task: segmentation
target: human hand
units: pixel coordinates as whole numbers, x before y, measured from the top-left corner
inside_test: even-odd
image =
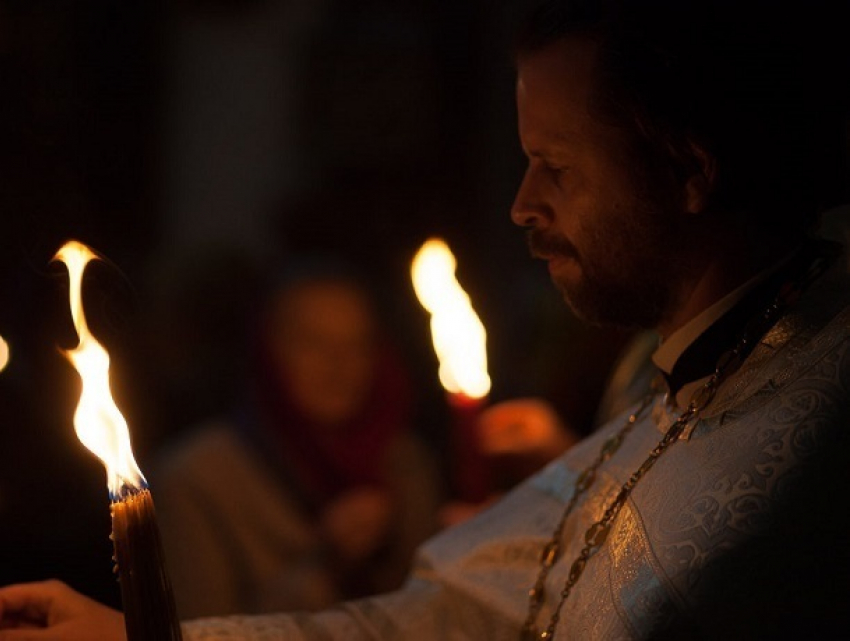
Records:
[[[492,455],[515,454],[532,457],[545,463],[558,456],[581,439],[574,432],[563,425],[552,406],[542,399],[530,398],[523,398],[496,403],[482,412],[478,420],[480,446],[483,452]]]
[[[0,588],[0,641],[89,641],[94,638],[104,641],[126,641],[123,615],[119,612],[101,604],[75,591],[60,581],[50,580],[42,582],[12,585]]]
[[[377,550],[384,541],[391,520],[392,502],[387,491],[371,487],[360,487],[346,492],[334,501],[321,515],[321,526],[325,537],[343,561],[354,562],[365,558]]]

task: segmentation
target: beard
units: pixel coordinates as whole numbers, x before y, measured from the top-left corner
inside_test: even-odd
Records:
[[[677,269],[683,266],[676,248],[684,246],[670,218],[660,216],[641,206],[630,216],[622,217],[613,224],[615,217],[606,215],[607,224],[599,222],[580,250],[565,237],[559,234],[536,229],[528,231],[528,242],[532,255],[540,257],[564,257],[579,263],[581,275],[578,279],[562,279],[553,273],[553,281],[576,316],[589,323],[628,329],[655,329],[676,304]]]

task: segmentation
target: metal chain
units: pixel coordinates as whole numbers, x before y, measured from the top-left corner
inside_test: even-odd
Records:
[[[668,429],[662,438],[639,467],[622,486],[599,520],[592,524],[584,534],[584,545],[572,564],[547,627],[542,632],[537,629],[536,622],[545,599],[545,584],[551,569],[560,558],[562,547],[561,541],[565,523],[581,497],[586,494],[595,481],[598,468],[613,456],[639,419],[653,401],[658,390],[653,389],[629,417],[619,431],[604,442],[597,457],[577,478],[570,498],[548,543],[544,546],[540,559],[541,567],[534,585],[529,591],[528,614],[521,630],[520,641],[549,641],[554,637],[562,608],[583,573],[588,561],[604,544],[615,520],[634,488],[653,466],[657,460],[680,436],[687,425],[698,417],[702,411],[712,400],[726,375],[737,368],[759,340],[809,285],[828,268],[832,261],[831,257],[818,256],[798,278],[785,284],[780,290],[775,300],[759,315],[749,322],[734,348],[722,354],[706,383],[694,392],[685,410]]]

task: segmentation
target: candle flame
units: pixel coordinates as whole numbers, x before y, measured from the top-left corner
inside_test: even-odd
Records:
[[[0,336],[0,373],[4,370],[8,364],[10,359],[10,350],[8,344],[2,336]]]
[[[414,288],[421,304],[431,315],[431,327],[432,339],[439,361],[439,378],[444,388],[451,393],[460,393],[471,398],[482,398],[490,391],[490,380],[487,370],[486,343],[486,333],[483,325],[471,305],[470,299],[455,277],[456,259],[444,241],[437,239],[428,239],[418,251],[411,265],[411,272]]]
[[[73,420],[76,433],[81,442],[103,462],[107,470],[108,485],[111,496],[115,499],[121,496],[125,489],[141,489],[146,487],[146,482],[133,456],[127,423],[115,404],[110,390],[109,377],[109,355],[89,331],[84,314],[81,291],[83,273],[88,262],[99,257],[87,247],[76,241],[70,241],[61,247],[54,258],[63,262],[68,269],[70,282],[69,298],[71,313],[80,344],[73,350],[63,351],[81,376],[82,392]]]

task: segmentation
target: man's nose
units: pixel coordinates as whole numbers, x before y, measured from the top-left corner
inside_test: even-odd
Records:
[[[517,192],[511,210],[511,219],[517,225],[523,227],[539,227],[545,225],[550,220],[549,209],[539,187],[537,173],[533,167],[529,167],[526,171]]]

